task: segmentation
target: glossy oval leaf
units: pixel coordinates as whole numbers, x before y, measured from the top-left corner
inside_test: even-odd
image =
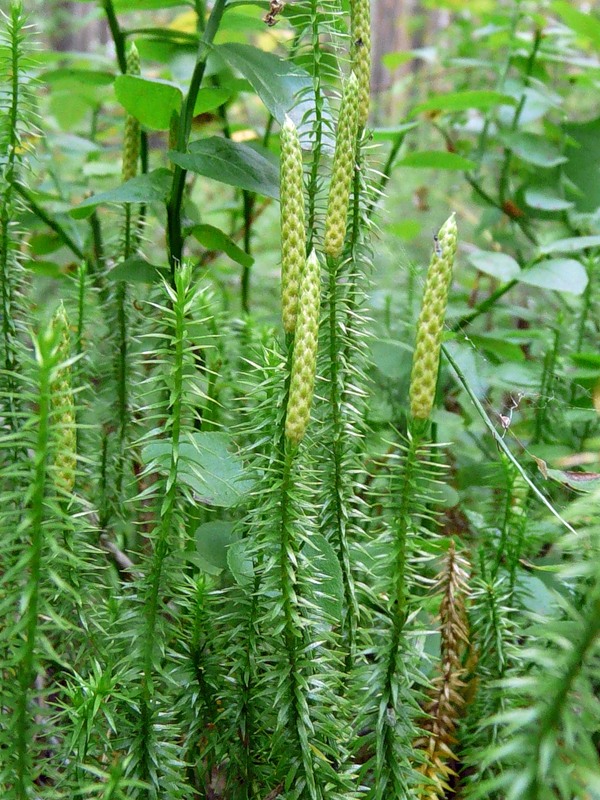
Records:
[[[555,241],[541,247],[539,251],[543,254],[560,253],[570,253],[579,252],[587,249],[600,247],[600,235],[589,235],[591,236],[571,237]]]
[[[170,191],[172,179],[172,173],[163,167],[152,172],[134,177],[117,188],[91,196],[69,212],[71,216],[77,219],[88,217],[98,205],[108,203],[142,203],[161,202],[165,200]]]
[[[419,122],[413,122],[409,123],[404,123],[393,127],[377,128],[372,131],[373,141],[393,141],[403,136],[408,132],[418,126]]]
[[[215,520],[200,525],[196,530],[194,536],[196,544],[196,550],[203,560],[218,571],[222,571],[228,567],[227,554],[229,548],[238,538],[234,533],[234,523],[227,521]]]
[[[518,278],[521,271],[519,265],[516,260],[507,254],[489,251],[478,250],[469,255],[469,260],[472,265],[476,267],[479,271],[498,279],[505,283]]]
[[[473,91],[453,92],[431,97],[424,102],[419,104],[411,111],[409,116],[413,116],[424,111],[443,111],[454,112],[472,109],[485,110],[502,105],[516,106],[517,102],[513,96],[495,91],[487,91],[475,90]]]
[[[510,132],[504,134],[501,139],[505,146],[509,149],[519,158],[527,163],[543,168],[553,168],[567,161],[567,157],[553,144],[540,135],[526,132]]]
[[[193,236],[201,244],[209,250],[223,252],[231,258],[235,262],[245,267],[251,267],[254,262],[254,258],[237,246],[235,242],[221,230],[214,226],[206,224],[199,224],[189,230],[189,234]]]
[[[279,199],[279,171],[276,161],[268,150],[239,143],[217,136],[200,140],[190,144],[189,153],[180,153],[176,151],[169,151],[168,156],[176,164],[183,168],[220,182],[276,199]]]
[[[600,50],[600,20],[592,14],[583,12],[574,7],[573,3],[566,0],[556,0],[552,5],[553,11],[559,15],[564,23],[573,31],[577,34],[590,40],[596,49]]]
[[[315,533],[309,537],[303,547],[303,554],[308,560],[310,567],[310,574],[313,580],[312,589],[315,603],[322,609],[332,622],[341,623],[344,596],[343,581],[340,564],[335,551],[330,543],[320,534]]]
[[[548,189],[527,189],[524,194],[526,203],[530,208],[551,212],[555,212],[567,210],[573,207],[574,203],[565,199]]]
[[[172,113],[180,111],[183,98],[182,92],[177,86],[165,81],[153,80],[131,75],[120,75],[115,80],[115,93],[118,100],[128,113],[140,121],[142,125],[153,130],[169,130]]]
[[[40,76],[40,80],[51,85],[62,82],[72,82],[79,85],[86,84],[96,86],[101,86],[110,85],[115,79],[115,75],[107,71],[68,67],[64,67],[46,71]]]
[[[184,437],[180,443],[179,450],[178,479],[192,490],[196,501],[205,505],[230,508],[238,504],[254,484],[245,477],[245,472],[241,459],[232,449],[232,441],[228,434],[219,432],[194,432]],[[172,447],[171,442],[167,440],[159,440],[147,444],[142,451],[143,462],[165,475],[169,475]]]
[[[171,271],[167,268],[151,264],[144,259],[138,256],[133,256],[116,265],[107,275],[108,280],[147,284],[156,283],[163,279],[167,279]]]
[[[578,211],[586,213],[593,213],[600,205],[600,183],[596,169],[591,169],[589,165],[600,164],[600,116],[590,121],[564,124],[563,129],[569,143],[567,151],[568,161],[564,167],[564,174],[578,190],[573,198]]]
[[[541,262],[530,268],[521,272],[519,280],[523,283],[542,288],[579,295],[583,293],[588,281],[588,276],[583,266],[577,261],[573,259],[564,259],[558,258]]]
[[[194,108],[194,116],[209,112],[222,106],[229,100],[232,95],[231,89],[214,87],[216,88],[207,87],[199,90]]]
[[[179,6],[190,5],[186,0],[114,0],[114,5],[117,12],[137,11],[146,10],[155,10],[165,8],[170,8]]]
[[[423,168],[466,171],[476,168],[476,163],[471,160],[457,154],[444,151],[428,151],[411,153],[396,162],[395,166],[418,168]]]
[[[312,90],[312,79],[308,72],[289,61],[283,59],[276,55],[247,44],[229,43],[216,46],[215,50],[231,68],[239,72],[247,79],[270,113],[281,124],[286,116],[297,105],[299,93]]]
[[[229,43],[215,46],[214,51],[233,69],[242,74],[252,87],[272,116],[282,125],[286,114],[292,119],[299,131],[303,147],[310,146],[308,136],[312,128],[315,112],[315,99],[312,79],[309,73],[301,67],[272,53],[264,51],[250,45],[238,43]],[[326,102],[322,111],[325,117],[330,116]],[[326,142],[328,150],[332,143]]]
[[[247,539],[239,539],[231,544],[227,549],[227,563],[234,579],[241,587],[248,590],[252,589],[254,582],[254,567],[251,553],[252,543]]]

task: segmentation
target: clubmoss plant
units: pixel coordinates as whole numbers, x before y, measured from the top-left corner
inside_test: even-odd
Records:
[[[115,314],[116,334],[115,373],[119,416],[117,457],[115,482],[117,505],[121,495],[125,466],[125,450],[127,443],[130,420],[129,374],[130,328],[127,311],[128,301],[127,283],[121,280],[117,282],[115,289]],[[140,151],[140,125],[137,119],[128,114],[125,121],[123,148],[122,175],[123,182],[129,180],[137,175]],[[125,205],[119,260],[126,260],[136,251],[136,228],[131,203]],[[140,75],[140,59],[136,46],[132,43],[127,54],[127,74]]]
[[[28,49],[28,26],[22,3],[12,0],[6,15],[2,14],[3,26],[0,35],[0,150],[0,287],[1,299],[2,371],[0,377],[0,407],[15,431],[18,426],[17,415],[20,403],[15,383],[20,361],[19,330],[22,323],[23,312],[19,300],[24,278],[22,267],[23,254],[20,247],[17,224],[19,204],[14,186],[22,177],[29,147],[29,138],[35,134],[32,94],[28,76],[31,65]]]
[[[410,125],[393,134],[386,163],[376,177],[371,167],[368,104],[371,35],[367,0],[344,3],[318,0],[285,11],[273,0],[266,21],[290,28],[289,67],[254,44],[229,43],[234,2],[193,3],[191,30],[133,28],[115,9],[136,4],[102,0],[119,72],[138,73],[133,35],[151,59],[168,49],[160,75],[190,86],[180,105],[174,86],[154,88],[175,101],[166,155],[166,134],[147,136],[132,117],[124,120],[119,197],[139,169],[151,190],[140,207],[125,204],[118,224],[102,204],[87,218],[67,212],[119,158],[106,73],[95,75],[93,58],[76,68],[95,107],[69,130],[57,104],[76,63],[50,71],[39,102],[51,115],[51,136],[35,140],[39,158],[31,159],[30,74],[21,4],[12,0],[0,40],[0,338],[0,797],[13,800],[95,797],[105,800],[351,800],[426,799],[552,800],[591,797],[598,782],[598,497],[595,489],[574,503],[558,480],[537,488],[539,462],[526,464],[535,445],[554,451],[557,410],[545,410],[554,391],[576,422],[560,427],[561,452],[589,456],[598,432],[592,384],[554,380],[569,344],[580,350],[593,340],[597,280],[565,302],[553,291],[566,320],[577,320],[574,337],[557,331],[545,345],[529,330],[523,371],[546,351],[537,404],[523,402],[515,438],[495,426],[454,359],[442,375],[446,412],[434,413],[441,341],[457,235],[453,216],[437,235],[417,331],[413,318],[414,279],[407,276],[408,296],[391,294],[384,311],[367,316],[373,215]],[[252,258],[268,250],[274,200],[247,188],[249,160],[228,164],[228,175],[192,175],[197,137],[208,152],[226,146],[259,161],[269,148],[284,101],[290,117],[281,128],[282,309],[271,308],[267,262],[252,274],[262,288],[259,313],[247,296]],[[490,106],[471,154],[482,168],[498,162],[490,146],[501,147],[499,203],[469,174],[479,198],[504,216],[505,245],[528,261],[534,229],[576,227],[575,238],[591,223],[573,210],[533,217],[525,203],[517,220],[511,190],[524,168],[512,154],[513,137],[496,138],[497,106]],[[516,42],[526,42],[522,9],[515,9],[502,78],[530,88],[541,46],[549,59],[579,13],[557,2],[551,7],[562,20],[559,39],[532,30],[529,59],[514,58]],[[489,385],[489,401],[500,409],[506,398],[490,363],[522,353],[473,334],[470,352]],[[226,215],[232,227],[211,238],[244,267],[238,295],[219,253],[200,235],[184,258],[185,238]],[[459,350],[461,328],[496,319],[495,303],[513,283],[490,290],[484,277],[477,284],[481,297],[455,327]],[[389,363],[408,326],[416,338],[410,390],[404,362]],[[255,96],[249,121],[230,71],[243,74]],[[251,154],[232,133],[247,122],[264,133]],[[148,263],[140,263],[142,220],[148,220]],[[213,112],[198,119],[198,99],[223,104]],[[450,425],[458,440],[456,448],[436,440]],[[450,141],[451,114],[433,126]],[[593,253],[596,240],[559,245]],[[578,512],[576,519],[554,508],[563,501]],[[529,315],[545,288],[527,296]],[[588,353],[576,353],[577,367],[592,364]],[[45,326],[48,301],[59,311]],[[270,166],[258,177],[272,186]],[[481,422],[463,406],[471,400]]]
[[[199,306],[198,291],[193,281],[191,265],[185,264],[176,272],[174,288],[164,283],[165,302],[157,304],[164,329],[160,359],[168,358],[173,363],[166,375],[152,375],[147,387],[148,397],[152,402],[148,412],[166,416],[159,438],[153,429],[144,442],[143,452],[148,474],[157,469],[161,478],[152,488],[151,496],[156,505],[155,522],[147,536],[153,550],[144,562],[145,571],[138,590],[140,604],[135,608],[141,617],[136,646],[139,679],[134,704],[136,709],[129,769],[149,784],[149,796],[158,797],[164,780],[173,788],[183,785],[185,775],[183,753],[177,754],[177,728],[173,719],[169,725],[163,721],[166,711],[159,699],[172,690],[171,680],[163,668],[165,647],[170,625],[164,605],[164,592],[169,580],[169,557],[181,544],[183,536],[183,511],[190,498],[179,478],[180,454],[184,442],[191,446],[198,392],[194,380],[193,364],[199,347],[189,338],[190,319]],[[162,397],[167,389],[167,408],[161,402],[156,408],[154,396],[157,390]],[[195,319],[195,325],[205,324],[206,320]],[[148,357],[157,358],[153,351]],[[135,676],[130,673],[128,683]]]
[[[14,723],[16,760],[15,767],[15,782],[18,794],[24,798],[32,792],[36,771],[32,745],[35,738],[34,725],[30,708],[31,690],[35,675],[36,652],[39,645],[38,618],[40,603],[41,572],[43,568],[44,530],[44,503],[47,490],[52,392],[52,373],[56,366],[58,357],[60,333],[51,326],[34,341],[38,370],[38,429],[35,454],[34,475],[28,504],[27,525],[30,541],[30,548],[24,566],[27,575],[23,598],[24,602],[22,635],[23,639],[17,671],[19,686],[18,702],[15,711]]]

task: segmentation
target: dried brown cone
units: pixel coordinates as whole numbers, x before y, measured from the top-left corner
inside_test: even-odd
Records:
[[[441,654],[440,674],[434,679],[429,701],[425,709],[427,714],[421,725],[425,732],[415,745],[424,752],[424,760],[417,770],[426,778],[417,790],[416,797],[420,800],[440,800],[451,788],[448,782],[454,774],[451,764],[457,760],[452,749],[455,743],[455,731],[465,703],[464,696],[465,685],[463,681],[466,671],[463,665],[464,656],[469,647],[468,628],[465,605],[468,594],[467,579],[467,561],[456,550],[454,543],[451,539],[444,567],[438,579],[438,589],[443,594],[439,614],[440,620]]]

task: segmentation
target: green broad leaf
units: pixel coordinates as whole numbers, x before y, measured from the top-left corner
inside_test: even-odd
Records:
[[[134,177],[117,188],[91,196],[69,212],[72,217],[79,219],[88,217],[98,205],[109,203],[140,203],[163,202],[167,197],[171,188],[172,174],[168,169],[161,168],[152,172]]]
[[[232,90],[225,88],[210,88],[206,87],[199,90],[194,108],[194,116],[209,112],[222,106],[232,97]]]
[[[202,559],[217,570],[221,571],[228,568],[228,549],[238,538],[234,533],[234,523],[227,521],[212,521],[200,525],[196,530],[194,535],[196,544],[196,550]]]
[[[467,171],[476,168],[476,163],[471,160],[457,154],[444,151],[428,151],[420,152],[410,153],[395,163],[395,166],[404,167]]]
[[[573,207],[574,203],[561,197],[550,189],[527,189],[524,194],[526,204],[531,208],[537,209],[545,211],[555,212],[567,210]]]
[[[325,612],[332,622],[341,623],[342,615],[344,591],[342,573],[338,558],[331,544],[320,534],[312,534],[303,546],[303,553],[310,565],[310,574],[315,582],[313,588],[314,602]]]
[[[64,133],[58,133],[47,137],[49,147],[59,149],[71,155],[86,155],[92,153],[97,153],[102,151],[102,146],[83,137],[72,134]]]
[[[559,108],[562,101],[560,96],[552,94],[548,91],[541,92],[529,87],[523,87],[522,83],[513,82],[513,84],[509,83],[505,88],[506,92],[515,98],[516,102],[521,104],[518,122],[518,128],[524,128],[545,115],[550,108]],[[498,112],[498,118],[501,123],[508,128],[512,127],[515,112],[513,108],[502,106]]]
[[[170,8],[180,6],[190,6],[189,0],[114,0],[115,11],[120,12],[148,10],[154,10],[166,8]],[[89,0],[82,0],[86,2]]]
[[[373,136],[373,141],[394,141],[414,128],[418,127],[419,122],[413,122],[411,123],[406,123],[396,126],[375,129],[372,134]]]
[[[240,457],[232,451],[232,441],[228,434],[219,432],[196,432],[184,436],[179,446],[178,479],[192,490],[196,501],[205,505],[230,508],[238,504],[251,488],[254,483],[245,477],[245,471]],[[143,462],[159,471],[165,476],[169,474],[172,450],[171,441],[159,440],[146,445],[142,451]]]
[[[252,558],[250,554],[250,542],[246,539],[240,539],[230,544],[226,552],[227,563],[229,568],[236,583],[243,588],[251,589],[254,582],[254,570]]]
[[[529,611],[538,614],[546,615],[550,614],[556,605],[556,597],[543,581],[539,577],[527,574],[521,574],[517,581],[519,590],[523,597],[525,606]]]
[[[421,233],[422,227],[422,223],[415,219],[406,219],[386,226],[386,230],[398,237],[406,241],[411,241],[417,237]]]
[[[491,251],[483,251],[479,250],[474,252],[469,255],[469,260],[479,271],[498,279],[503,282],[507,282],[518,278],[521,272],[519,265],[514,258],[508,255]]]
[[[57,251],[62,247],[64,243],[60,237],[53,233],[42,233],[31,236],[29,240],[29,254],[35,256],[47,255]]]
[[[398,51],[396,52],[387,53],[381,57],[381,62],[387,69],[392,71],[397,69],[401,66],[415,59],[415,54],[410,51]]]
[[[374,365],[379,372],[386,378],[393,381],[399,381],[407,377],[410,373],[410,367],[412,359],[412,349],[405,342],[389,339],[375,339],[371,344],[371,352]]]
[[[507,132],[500,137],[505,146],[524,162],[543,168],[553,168],[567,161],[567,157],[554,145],[542,136],[533,133],[523,132]]]
[[[170,274],[168,268],[154,265],[137,256],[133,256],[116,265],[107,275],[108,279],[115,281],[124,281],[132,283],[138,283],[149,284],[158,282],[162,279],[167,279]]]
[[[189,230],[189,234],[193,236],[201,244],[209,250],[223,252],[238,264],[248,268],[254,264],[254,258],[237,246],[233,240],[218,228],[207,224],[199,224]]]
[[[312,93],[312,79],[308,72],[289,61],[283,59],[276,55],[247,44],[230,43],[218,45],[214,48],[220,57],[233,69],[239,72],[247,79],[270,113],[281,125],[288,113],[299,128],[305,112],[313,107],[311,98],[299,97],[300,93]]]
[[[587,351],[583,352],[574,353],[569,357],[576,365],[600,370],[600,353]]]
[[[261,34],[265,29],[265,24],[260,16],[254,13],[250,5],[262,5],[260,0],[251,0],[251,3],[227,3],[227,12],[222,18],[213,43],[218,46],[222,43],[247,43],[250,33]],[[268,10],[266,3],[263,7]]]
[[[530,268],[520,271],[519,282],[542,288],[579,295],[584,291],[588,281],[588,276],[583,266],[577,260],[556,258],[541,262]]]
[[[585,493],[591,492],[600,489],[600,473],[595,473],[579,472],[567,470],[547,469],[545,474],[549,478],[556,481],[566,487],[575,491]]]
[[[144,126],[153,130],[169,130],[171,119],[174,112],[179,113],[183,99],[183,95],[180,89],[175,85],[165,81],[154,79],[149,79],[131,75],[120,75],[115,80],[115,93],[118,100],[128,113],[137,119]]]
[[[495,386],[503,387],[514,393],[519,390],[526,392],[534,391],[539,388],[542,371],[540,364],[525,360],[520,362],[506,362],[499,365],[495,365],[491,366],[491,371],[488,377],[489,383]]]
[[[110,85],[115,79],[115,75],[111,72],[98,69],[92,70],[80,68],[68,67],[53,69],[40,74],[40,80],[50,85],[52,85],[62,82],[72,82],[78,85],[85,84],[95,86],[101,86]]]
[[[64,267],[57,263],[45,260],[27,260],[24,265],[30,271],[43,276],[53,278],[63,278],[66,274],[64,270]]]
[[[565,0],[556,0],[552,5],[552,10],[559,15],[564,23],[573,31],[580,36],[590,40],[594,47],[600,50],[600,19],[590,13],[584,13],[575,8],[572,2],[568,2]]]
[[[544,254],[559,253],[570,253],[579,252],[587,249],[600,247],[600,235],[589,235],[591,236],[572,237],[563,239],[544,245],[540,249],[540,253]]]
[[[216,136],[206,138],[192,143],[189,148],[189,153],[180,153],[176,151],[169,151],[168,156],[176,164],[183,168],[220,182],[279,200],[279,172],[277,164],[270,152],[264,148],[250,146],[246,144],[237,143],[225,138]]]
[[[63,131],[69,132],[80,127],[86,119],[91,118],[91,114],[99,105],[98,101],[91,98],[85,93],[81,93],[70,87],[61,86],[61,91],[52,91],[49,100],[49,109]]]
[[[564,133],[568,138],[569,146],[567,150],[568,160],[563,169],[566,176],[579,191],[574,199],[577,210],[584,213],[593,213],[600,205],[600,180],[598,180],[598,170],[592,166],[600,163],[600,116],[587,122],[564,124]]]
[[[414,116],[424,111],[444,111],[453,112],[474,109],[485,110],[502,105],[516,106],[517,102],[513,96],[495,91],[473,90],[474,91],[453,92],[431,97],[413,108],[408,116]]]
[[[469,340],[477,349],[496,356],[503,361],[522,361],[526,359],[523,350],[519,345],[496,336],[485,334],[469,334]]]

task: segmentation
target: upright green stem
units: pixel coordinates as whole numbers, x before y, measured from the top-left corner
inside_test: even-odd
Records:
[[[122,32],[115,12],[112,0],[102,0],[102,4],[105,12],[115,47],[116,54],[120,70],[124,75],[126,72],[126,64],[125,37]]]
[[[305,637],[299,624],[298,591],[296,576],[296,567],[298,555],[298,544],[292,530],[293,514],[291,503],[291,494],[293,486],[293,465],[296,448],[286,443],[283,464],[280,500],[280,544],[279,559],[280,579],[284,616],[284,643],[289,664],[288,677],[292,728],[292,732],[299,750],[305,779],[312,799],[317,796],[312,753],[308,742],[309,730],[306,723],[308,715],[305,685],[307,676],[300,673],[299,658],[306,645]]]
[[[255,194],[244,189],[243,195],[244,233],[244,250],[249,256],[251,249],[251,238],[252,216],[255,199]],[[249,293],[250,285],[250,267],[245,265],[242,269],[241,288],[241,301],[242,309],[246,314],[250,313]]]
[[[594,274],[600,262],[600,260],[596,255],[587,259],[587,264],[586,262],[588,281],[584,291],[579,319],[577,327],[577,335],[575,347],[575,352],[581,352],[585,337],[585,330],[588,319],[591,306]]]
[[[49,448],[51,393],[51,371],[55,361],[53,342],[43,333],[37,343],[38,366],[38,428],[34,462],[34,474],[30,505],[30,545],[28,559],[28,575],[23,595],[24,641],[21,651],[17,678],[19,685],[18,701],[15,710],[15,727],[17,762],[15,786],[19,800],[28,800],[32,786],[31,773],[32,754],[31,723],[29,715],[29,693],[35,677],[34,662],[37,635],[40,598],[41,568],[44,538],[44,505],[46,489],[46,477]]]
[[[334,505],[333,516],[338,557],[341,566],[345,597],[342,631],[346,655],[346,666],[349,671],[354,660],[354,653],[358,616],[358,612],[351,569],[351,560],[346,528],[347,518],[346,499],[344,489],[343,461],[344,449],[344,422],[341,403],[341,380],[339,355],[342,349],[338,332],[338,304],[337,300],[340,259],[327,256],[327,263],[329,278],[328,292],[329,336],[329,362],[328,366],[329,406],[332,422],[332,440],[330,444],[332,452],[333,485],[329,488]]]
[[[512,150],[508,147],[504,149],[504,157],[503,164],[501,169],[499,187],[499,197],[500,205],[504,206],[508,190],[508,183],[512,158]],[[535,33],[532,49],[527,64],[525,72],[525,88],[529,85],[535,62],[540,45],[542,36],[542,31],[538,28]],[[526,95],[523,93],[513,116],[511,127],[511,131],[515,131],[518,125],[526,100]]]
[[[371,217],[378,203],[380,197],[384,191],[390,179],[396,157],[403,143],[408,131],[402,131],[394,139],[384,166],[381,172],[376,188],[372,192],[372,198],[367,207],[367,217]]]
[[[516,38],[516,33],[521,15],[521,0],[516,0],[514,6],[514,12],[512,17],[510,30],[508,33],[508,40],[510,43],[510,47],[496,86],[497,91],[502,92],[509,72],[513,56],[513,49]],[[481,164],[487,143],[491,121],[489,114],[486,119],[480,135],[477,150],[477,161]]]
[[[155,765],[149,761],[150,755],[147,745],[154,725],[154,712],[152,708],[153,682],[155,671],[154,654],[156,649],[157,631],[156,626],[160,601],[164,563],[169,550],[169,543],[173,527],[179,490],[178,479],[179,453],[182,419],[184,371],[184,354],[186,334],[185,305],[180,295],[173,304],[174,324],[174,337],[172,384],[171,388],[172,406],[169,413],[170,427],[171,457],[168,477],[166,483],[166,490],[159,498],[157,533],[154,552],[150,567],[148,583],[144,604],[145,620],[143,639],[143,661],[141,706],[140,710],[143,741],[146,746],[142,760],[145,780],[149,780],[151,775],[155,772]]]
[[[204,75],[211,44],[218,30],[227,0],[216,0],[200,43],[195,67],[180,118],[177,147],[179,152],[186,152],[192,125],[194,109],[197,97]],[[171,193],[167,206],[167,233],[172,282],[173,282],[176,268],[181,264],[183,252],[183,237],[181,221],[181,210],[187,170],[175,164]]]
[[[50,229],[54,231],[63,242],[73,253],[78,259],[83,260],[86,256],[81,248],[67,232],[60,223],[37,204],[32,195],[22,184],[15,182],[13,185],[14,190],[22,197],[35,215],[47,225]]]
[[[583,629],[579,641],[569,648],[565,672],[556,680],[555,691],[545,698],[544,710],[532,732],[535,757],[535,772],[526,797],[531,800],[538,800],[546,795],[545,791],[547,787],[542,772],[547,770],[547,757],[545,753],[545,744],[548,734],[558,726],[561,714],[589,652],[600,634],[600,580],[597,580],[592,592],[586,615],[583,621]]]
[[[11,273],[15,262],[9,256],[14,247],[11,235],[11,211],[13,190],[16,184],[15,175],[17,160],[17,149],[19,144],[18,115],[21,101],[20,80],[22,71],[20,30],[24,23],[20,9],[15,5],[11,8],[10,31],[10,88],[8,92],[10,99],[8,129],[8,142],[6,142],[6,164],[4,171],[6,186],[2,188],[2,201],[0,205],[0,277],[2,300],[2,327],[3,367],[6,372],[6,386],[9,420],[12,430],[17,430],[17,411],[20,405],[14,374],[18,367],[18,361],[16,349],[17,342],[14,277]]]
[[[401,642],[408,611],[406,597],[407,542],[411,523],[411,510],[414,506],[414,478],[419,458],[418,451],[423,437],[419,428],[412,433],[408,432],[408,445],[403,464],[398,509],[394,524],[394,555],[390,578],[390,619],[391,629],[385,657],[382,692],[380,700],[377,724],[376,755],[375,795],[378,799],[386,796],[386,786],[390,790],[394,775],[397,771],[396,729],[394,724],[390,723],[402,709],[396,709],[397,685],[396,675]]]

